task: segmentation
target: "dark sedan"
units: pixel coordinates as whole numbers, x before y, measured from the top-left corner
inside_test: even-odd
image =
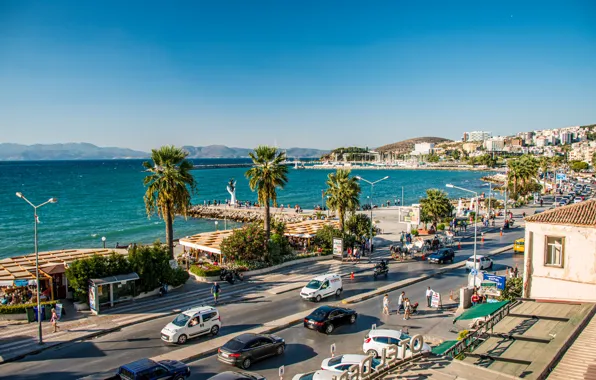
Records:
[[[244,372],[228,371],[220,373],[209,378],[208,380],[265,380],[265,377],[255,373]]]
[[[357,314],[354,310],[326,305],[318,308],[304,319],[304,327],[328,334],[332,333],[336,327],[346,324],[354,324],[357,318]]]
[[[229,341],[218,350],[218,360],[222,362],[240,367],[247,370],[254,362],[276,355],[282,355],[285,350],[285,340],[275,335],[246,333],[235,337]]]
[[[449,248],[441,248],[443,249],[439,249],[436,253],[429,255],[428,260],[429,263],[436,263],[440,264],[445,263],[449,261],[449,262],[453,263],[455,254],[453,249]]]

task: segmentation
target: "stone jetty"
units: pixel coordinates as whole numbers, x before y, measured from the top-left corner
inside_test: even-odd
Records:
[[[198,205],[192,207],[188,215],[195,218],[229,220],[245,223],[264,220],[264,213],[263,208],[236,208],[225,206],[206,206]],[[286,209],[282,212],[280,208],[271,208],[271,217],[286,223],[293,223],[316,218],[312,212],[296,213],[293,209],[289,210]]]

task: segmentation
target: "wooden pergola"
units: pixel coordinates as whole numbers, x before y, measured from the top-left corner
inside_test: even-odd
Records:
[[[180,244],[189,248],[221,255],[220,247],[223,239],[231,235],[234,230],[223,230],[219,231],[201,233],[183,238],[179,240]],[[331,225],[337,229],[339,225],[339,221],[335,220],[307,220],[299,222],[287,224],[286,229],[285,236],[307,239],[313,238],[320,229],[327,225]]]

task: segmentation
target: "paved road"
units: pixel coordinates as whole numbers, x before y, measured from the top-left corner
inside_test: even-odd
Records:
[[[41,376],[47,379],[72,379],[107,370],[140,358],[155,356],[179,348],[164,345],[159,338],[159,330],[173,318],[165,317],[125,328],[119,331],[88,341],[79,342],[57,349],[50,350],[27,357],[17,362],[4,364],[0,367],[2,375],[10,373],[12,379],[32,379]],[[297,290],[276,296],[264,291],[242,300],[242,293],[237,294],[238,302],[219,307],[224,326],[220,334],[229,334],[255,327],[266,322],[312,308],[314,304],[297,299]],[[357,276],[354,281],[345,280],[343,298],[373,290],[379,286],[437,270],[437,266],[422,262],[392,265],[390,275],[385,279],[374,280],[369,271]],[[518,228],[508,232],[502,238],[497,234],[487,235],[487,240],[482,244],[478,244],[479,253],[489,251],[506,245],[523,235],[523,230]],[[456,252],[456,261],[464,260],[471,255],[471,244],[468,243],[462,251]],[[201,338],[188,343],[196,345],[209,338]]]
[[[419,309],[422,312],[406,322],[401,315],[382,316],[381,311],[381,296],[350,306],[360,314],[356,324],[351,326],[342,326],[329,336],[305,329],[301,324],[275,333],[285,339],[287,344],[286,352],[283,356],[271,358],[259,363],[254,364],[251,370],[269,379],[276,379],[279,366],[285,365],[285,378],[291,379],[294,375],[318,369],[323,359],[328,358],[331,344],[336,343],[337,354],[363,354],[362,347],[363,338],[370,329],[372,324],[385,328],[400,330],[406,328],[410,334],[432,335],[444,339],[455,339],[457,330],[452,324],[452,309],[446,308],[445,312],[430,310],[425,306],[425,291],[428,285],[436,291],[447,295],[447,299],[442,302],[448,307],[448,295],[450,290],[458,288],[466,282],[467,272],[462,268],[399,290],[389,293],[390,300],[395,304],[402,289],[411,299],[420,303]],[[215,374],[228,370],[234,370],[231,366],[218,362],[215,355],[207,358],[191,363],[192,379],[206,379]],[[517,263],[522,268],[523,256],[506,253],[494,258],[495,262],[494,270],[502,270]]]

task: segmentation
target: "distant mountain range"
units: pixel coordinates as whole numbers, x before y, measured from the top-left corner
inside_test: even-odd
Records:
[[[51,160],[88,160],[111,159],[142,159],[150,157],[150,153],[125,148],[111,147],[100,147],[87,143],[44,144],[26,145],[7,143],[0,143],[0,161]],[[221,145],[212,145],[201,147],[186,146],[182,147],[189,152],[189,158],[247,158],[249,152],[253,149],[228,147]],[[290,148],[286,150],[288,158],[304,158],[319,157],[328,151],[306,148]]]

